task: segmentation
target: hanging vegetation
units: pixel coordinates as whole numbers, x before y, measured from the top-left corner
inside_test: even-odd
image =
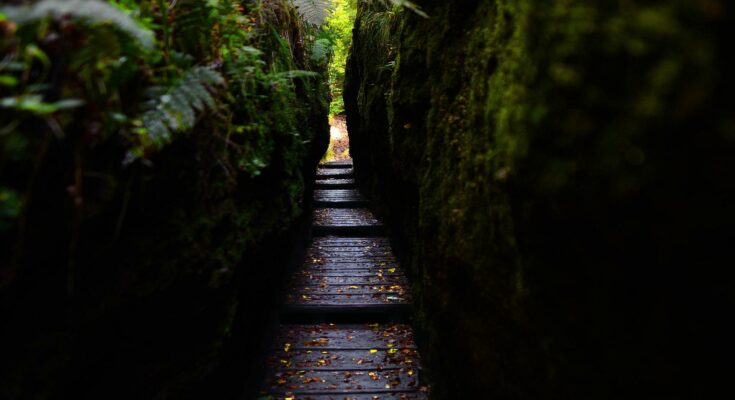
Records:
[[[111,397],[148,398],[174,394],[200,382],[219,364],[239,314],[267,306],[271,298],[238,296],[240,285],[274,284],[283,262],[275,257],[264,270],[255,268],[253,255],[290,229],[304,210],[305,182],[327,143],[329,43],[319,42],[320,28],[305,21],[289,0],[43,0],[6,2],[0,9],[0,312],[3,318],[1,363],[15,363],[12,374],[0,374],[0,398],[63,398],[64,389],[78,395],[112,387],[126,388]],[[170,360],[171,353],[185,354],[181,360]],[[250,319],[256,324],[261,315],[254,311]],[[115,333],[122,324],[127,334]],[[200,327],[191,321],[209,321]],[[257,334],[249,331],[238,340]]]

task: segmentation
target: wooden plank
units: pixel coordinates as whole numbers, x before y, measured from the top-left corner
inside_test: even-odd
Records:
[[[323,247],[342,247],[346,246],[355,247],[382,246],[389,246],[390,244],[387,238],[381,237],[352,237],[348,238],[336,236],[323,236],[325,237],[315,238],[312,243],[312,246]]]
[[[419,385],[420,362],[411,327],[405,324],[345,324],[356,321],[408,321],[411,299],[406,278],[392,252],[389,241],[384,236],[371,236],[382,232],[382,224],[369,209],[356,207],[368,203],[359,191],[341,186],[321,189],[330,185],[354,185],[352,174],[351,168],[335,164],[321,167],[317,172],[321,182],[314,194],[315,204],[330,204],[334,206],[316,208],[314,212],[313,232],[322,235],[314,238],[300,271],[293,275],[281,313],[281,320],[293,323],[282,325],[274,343],[274,348],[267,361],[267,378],[262,390],[262,399],[345,400],[428,400],[428,389]],[[313,321],[342,322],[317,324]]]
[[[287,305],[293,305],[297,304],[315,306],[339,306],[360,305],[365,306],[372,305],[395,304],[409,304],[407,297],[396,293],[353,294],[346,293],[340,294],[314,294],[310,292],[306,294],[289,294],[287,297]]]
[[[354,189],[317,189],[314,191],[315,199],[356,199],[365,200],[365,198],[358,190]]]
[[[316,207],[366,207],[368,204],[368,200],[358,191],[354,189],[318,189],[314,191],[314,199]]]
[[[345,189],[353,188],[357,185],[354,179],[336,179],[330,178],[328,179],[322,179],[316,180],[315,185],[316,188],[329,189],[336,189],[340,188]]]
[[[318,275],[322,274],[329,275],[337,275],[341,273],[345,275],[352,275],[352,271],[367,271],[377,275],[379,273],[386,275],[399,274],[399,272],[391,272],[395,268],[389,268],[387,269],[383,266],[358,263],[351,263],[349,264],[314,265],[306,266],[300,271],[305,271],[303,275]]]
[[[407,303],[398,303],[390,304],[376,303],[362,304],[357,303],[353,304],[321,304],[317,305],[311,304],[285,304],[282,310],[284,320],[293,322],[334,321],[362,321],[366,320],[381,321],[407,321],[411,311],[411,306]]]
[[[294,394],[282,393],[272,396],[266,396],[257,400],[428,400],[428,394],[421,392],[373,392],[371,393],[333,393],[321,395],[309,394]]]
[[[279,369],[284,370],[296,369],[301,370],[307,369],[320,370],[357,370],[418,368],[420,363],[417,351],[413,349],[405,348],[400,350],[378,349],[372,351],[363,349],[359,350],[290,350],[286,352],[281,349],[271,353],[266,364],[273,370]]]
[[[367,250],[363,250],[359,248],[353,248],[349,250],[342,248],[332,248],[332,250],[321,248],[312,248],[307,250],[306,261],[309,262],[320,262],[317,260],[322,260],[332,262],[339,262],[342,257],[354,258],[358,257],[372,259],[395,259],[395,257],[389,248],[371,248]]]
[[[305,265],[325,265],[358,264],[365,266],[383,266],[386,268],[397,267],[397,262],[395,257],[381,256],[375,256],[358,255],[341,258],[339,257],[320,257],[310,258],[306,260]]]
[[[393,284],[402,285],[407,284],[405,277],[403,275],[389,276],[384,276],[380,277],[375,275],[371,276],[315,276],[303,276],[299,282],[305,286],[310,286],[324,284],[331,285],[335,284],[358,285],[377,285],[382,284],[395,285]]]
[[[276,337],[275,343],[275,349],[285,348],[288,342],[290,349],[306,349],[317,350],[325,347],[346,349],[385,348],[399,347],[415,348],[412,328],[406,324],[351,324],[347,325],[325,324],[298,324],[294,325],[284,325]]]
[[[350,167],[350,169],[353,165],[353,164],[352,160],[344,160],[340,161],[334,161],[330,162],[322,163],[318,165],[318,168],[346,168]]]
[[[299,293],[303,292],[307,294],[311,293],[322,294],[339,294],[343,293],[354,294],[393,293],[404,295],[408,292],[404,285],[315,285],[313,286],[308,286],[298,287]]]
[[[318,169],[316,175],[318,180],[319,179],[331,178],[336,179],[353,179],[353,168],[324,168],[322,169]]]
[[[320,370],[302,371],[289,370],[276,372],[267,383],[272,393],[280,393],[289,392],[307,394],[307,393],[320,394],[349,393],[372,393],[406,391],[414,391],[419,388],[418,371],[413,369],[406,370],[402,369],[396,370],[380,370],[376,369],[371,371],[326,371]]]
[[[314,226],[341,226],[345,227],[366,226],[382,226],[381,222],[377,220],[371,211],[365,208],[318,208],[314,210]]]

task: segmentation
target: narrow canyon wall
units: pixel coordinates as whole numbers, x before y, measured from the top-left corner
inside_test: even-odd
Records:
[[[732,178],[735,122],[733,95],[732,6],[722,1],[543,2],[491,0],[417,1],[430,18],[377,2],[361,3],[347,73],[345,97],[352,154],[361,185],[373,197],[390,226],[404,266],[411,272],[427,373],[437,399],[494,398],[501,399],[576,398],[695,398],[714,393],[726,380],[729,329],[722,319],[734,302],[730,234],[734,219]]]
[[[38,40],[36,54],[48,54],[50,73],[42,75],[40,63],[30,64],[27,75],[52,88],[44,99],[65,94],[85,100],[80,108],[33,119],[3,107],[0,111],[4,131],[0,138],[0,388],[1,399],[135,399],[240,398],[248,385],[257,384],[261,343],[266,342],[286,269],[300,258],[310,223],[311,186],[316,165],[328,145],[326,62],[310,60],[311,49],[305,24],[289,2],[243,2],[234,10],[224,2],[180,1],[168,11],[180,38],[173,56],[180,63],[196,63],[224,77],[211,91],[211,106],[195,105],[197,113],[188,132],[176,132],[160,150],[138,154],[139,159],[129,164],[131,141],[152,138],[151,130],[130,134],[119,121],[129,124],[147,99],[142,92],[155,84],[151,75],[171,73],[177,67],[134,60],[139,67],[133,74],[116,52],[134,44],[111,24],[87,24],[66,15],[38,25],[0,21],[0,50],[10,53],[25,40]],[[191,32],[202,32],[203,41],[184,41],[186,24]],[[223,23],[207,20],[225,12],[241,12]],[[186,106],[160,125],[192,112]],[[250,46],[233,48],[244,34]],[[51,121],[63,132],[49,130]],[[18,200],[11,214],[9,200]],[[195,85],[185,95],[204,88]],[[10,96],[3,85],[1,96]]]

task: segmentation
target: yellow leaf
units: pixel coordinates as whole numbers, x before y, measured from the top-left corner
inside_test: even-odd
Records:
[[[397,268],[391,268],[387,270],[391,273],[395,273],[396,269]]]
[[[372,353],[377,353],[378,350],[376,349],[370,349],[369,352]]]

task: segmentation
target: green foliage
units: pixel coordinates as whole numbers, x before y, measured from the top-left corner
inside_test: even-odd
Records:
[[[345,66],[352,39],[352,30],[354,23],[357,10],[356,4],[356,0],[335,0],[335,8],[330,14],[327,20],[327,31],[330,35],[330,39],[333,47],[333,57],[329,65],[329,81],[332,98],[330,105],[330,115],[340,114],[344,112],[344,102],[342,96],[344,82]]]
[[[146,165],[167,147],[205,126],[217,163],[231,178],[240,173],[251,179],[269,167],[277,168],[292,181],[284,190],[290,200],[287,216],[296,216],[303,187],[299,171],[306,147],[316,133],[311,127],[318,125],[315,114],[326,106],[322,71],[332,51],[317,28],[307,25],[287,0],[250,2],[246,7],[239,0],[118,1],[81,0],[63,1],[42,0],[28,5],[3,8],[0,35],[0,51],[4,54],[0,63],[0,156],[0,175],[5,179],[3,193],[18,193],[17,199],[28,197],[36,179],[42,179],[35,171],[43,165],[50,137],[62,140],[78,161],[74,185],[81,185],[88,170],[142,161]],[[95,148],[106,148],[111,165],[95,166]],[[72,198],[81,205],[81,194],[71,194]],[[9,218],[16,212],[3,212]],[[96,177],[101,172],[88,172]]]
[[[332,59],[334,52],[332,42],[327,38],[320,38],[315,41],[311,53],[311,60],[316,64],[326,64]]]
[[[14,7],[6,7],[1,9],[7,18],[19,24],[26,24],[39,21],[50,17],[54,18],[67,17],[83,21],[88,24],[110,24],[124,32],[147,48],[152,48],[154,44],[153,33],[142,27],[131,17],[112,5],[100,0],[43,0],[29,5]]]
[[[217,72],[208,67],[193,67],[184,73],[183,77],[159,96],[149,102],[151,109],[144,113],[141,118],[144,129],[142,132],[146,134],[156,146],[162,146],[171,140],[173,132],[187,131],[195,126],[197,115],[207,110],[216,108],[217,104],[211,93],[216,87],[224,83],[223,77]],[[160,92],[162,88],[154,87],[149,90],[154,93]]]
[[[294,5],[303,16],[306,21],[313,25],[320,26],[324,24],[331,9],[335,0],[293,0]]]
[[[19,26],[15,35],[21,40],[15,45],[7,41],[4,50],[10,57],[0,67],[1,100],[0,107],[21,111],[44,118],[60,134],[74,109],[105,104],[108,112],[103,115],[88,114],[103,124],[107,135],[119,135],[130,147],[126,161],[149,156],[173,140],[176,134],[190,131],[206,110],[227,109],[227,115],[243,113],[253,117],[263,113],[249,110],[257,108],[260,97],[244,96],[256,102],[230,103],[222,88],[239,91],[240,96],[244,90],[259,90],[268,85],[293,93],[296,88],[290,81],[315,75],[297,70],[292,61],[293,45],[271,26],[289,19],[298,22],[298,15],[283,4],[256,3],[247,15],[237,0],[183,0],[174,2],[165,7],[149,2],[125,0],[107,2],[96,0],[42,1],[29,5],[3,8],[3,14]],[[49,87],[46,81],[53,63],[36,41],[43,36],[57,34],[55,22],[65,18],[75,21],[71,29],[85,36],[84,42],[68,49],[68,66],[77,72],[74,77],[78,85],[69,84],[60,90],[66,98],[53,101],[47,100],[45,94]],[[250,62],[244,74],[239,70],[222,73],[214,65],[234,66],[244,53],[252,53],[253,45],[273,46],[280,54],[270,53],[261,62]],[[324,63],[330,52],[324,41],[308,43],[314,64]],[[8,130],[18,126],[25,117],[21,114],[2,129]],[[130,93],[129,82],[148,87]],[[284,103],[280,112],[288,112]],[[258,83],[243,84],[247,79]],[[155,32],[160,40],[153,42]],[[131,94],[140,100],[135,104]],[[211,64],[207,68],[196,64]]]
[[[222,291],[237,291],[240,280],[234,281],[235,270],[249,267],[243,256],[290,227],[302,212],[305,187],[303,172],[317,162],[316,149],[328,142],[326,68],[331,49],[318,28],[304,21],[289,0],[43,0],[14,2],[26,5],[2,8],[0,24],[0,293],[14,304],[38,304],[13,295],[38,291],[48,296],[42,303],[59,305],[37,321],[54,324],[52,334],[31,324],[11,323],[28,352],[3,357],[12,363],[23,361],[13,374],[0,376],[0,393],[44,393],[41,397],[65,398],[86,391],[85,397],[111,381],[104,379],[61,393],[68,384],[57,380],[73,362],[77,371],[94,368],[82,361],[86,349],[62,345],[51,353],[34,343],[45,343],[50,337],[85,334],[56,316],[69,312],[92,316],[84,325],[89,326],[135,304],[160,306],[161,299],[172,300],[172,292],[192,294],[193,299],[175,305],[197,319],[195,310],[218,310],[220,301],[228,303],[227,317],[211,325],[223,328],[196,340],[197,351],[186,352],[191,361],[172,364],[168,356],[142,355],[150,367],[133,373],[132,382],[157,381],[156,389],[126,386],[130,392],[154,392],[125,398],[186,397],[180,394],[212,371],[232,322],[240,297],[218,298]],[[90,359],[133,359],[139,355],[95,353]],[[99,372],[112,380],[125,373]],[[241,275],[255,281],[255,274],[246,270]],[[255,307],[261,299],[254,299],[242,307]],[[29,361],[44,359],[44,369]],[[266,273],[275,277],[276,267]]]

